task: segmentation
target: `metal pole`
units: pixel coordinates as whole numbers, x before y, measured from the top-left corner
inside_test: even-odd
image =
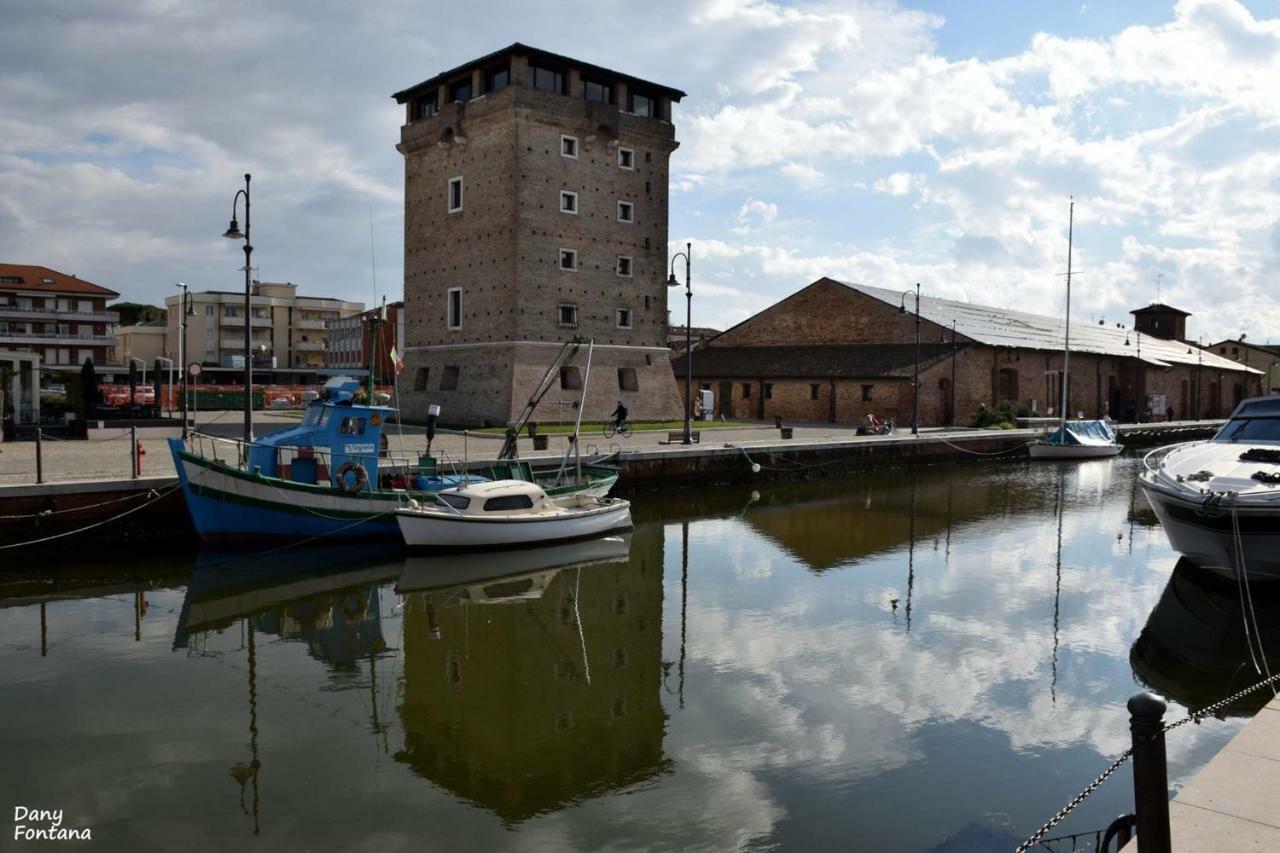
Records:
[[[251,287],[251,255],[253,248],[251,244],[250,205],[250,173],[245,173],[245,228],[244,232],[245,276],[245,316],[244,347],[245,351],[244,378],[245,396],[244,407],[244,440],[247,448],[253,441],[252,422],[252,396]]]
[[[951,416],[949,426],[955,426],[957,416],[956,407],[956,379],[957,367],[956,324],[955,320],[953,320],[952,327],[952,363],[951,378],[950,401]]]
[[[692,379],[691,315],[691,263],[690,259],[691,243],[687,243],[685,255],[686,263],[686,292],[687,302],[686,325],[686,400],[685,407],[683,445],[691,445]]]
[[[43,483],[42,464],[42,429],[38,427],[35,432],[36,446],[36,483],[39,484]]]
[[[1163,701],[1149,693],[1139,693],[1129,699],[1127,705],[1131,718],[1134,794],[1137,834],[1143,853],[1171,853],[1166,754],[1162,719],[1167,706]]]
[[[920,347],[920,327],[921,323],[920,310],[920,285],[917,281],[916,290],[915,355],[913,393],[912,434],[918,435],[919,420],[918,415],[919,389]]]
[[[187,290],[185,284],[179,283],[181,290],[180,302],[178,307],[180,312],[178,350],[181,375],[180,392],[181,396],[180,407],[182,423],[181,436],[184,441],[188,438],[187,409],[187,374],[186,351],[185,347],[187,322],[186,316],[187,304]]]
[[[138,479],[139,475],[139,461],[137,453],[137,443],[136,426],[131,426],[130,431],[131,437],[130,442],[132,466],[132,479]]]

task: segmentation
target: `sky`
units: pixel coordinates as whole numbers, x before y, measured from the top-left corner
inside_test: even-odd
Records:
[[[361,5],[320,0],[241,2],[202,0],[0,0],[0,260],[44,265],[103,284],[136,301],[160,302],[181,280],[200,290],[241,288],[241,245],[221,238],[245,172],[252,173],[255,277],[296,282],[301,292],[365,301],[402,293],[403,161],[394,148],[404,113],[389,94],[517,40],[688,91],[673,113],[680,146],[671,159],[670,249],[693,243],[693,324],[725,328],[823,276],[972,301],[1058,315],[1064,308],[1069,203],[1074,198],[1073,321],[1129,324],[1128,310],[1159,300],[1192,312],[1188,335],[1280,340],[1280,1],[1088,2],[757,0],[435,3],[387,0]],[[672,299],[673,322],[684,322],[683,299]]]

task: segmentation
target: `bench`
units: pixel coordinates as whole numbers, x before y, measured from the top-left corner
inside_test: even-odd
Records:
[[[678,430],[669,430],[667,433],[667,440],[660,444],[678,444],[683,443],[684,435],[683,429]],[[696,430],[690,430],[690,437],[691,443],[700,443],[700,431]]]

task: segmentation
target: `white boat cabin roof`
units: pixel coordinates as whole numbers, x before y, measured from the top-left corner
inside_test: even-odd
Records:
[[[478,500],[486,500],[490,498],[520,495],[527,495],[535,501],[546,496],[545,492],[538,484],[517,480],[494,480],[496,481],[479,482],[460,485],[442,492],[454,493]]]

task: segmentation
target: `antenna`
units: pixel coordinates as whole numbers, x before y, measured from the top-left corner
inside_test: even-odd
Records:
[[[369,209],[370,227],[370,239],[371,267],[373,290],[373,305],[377,307],[378,301],[378,291],[376,279],[376,261],[374,240],[373,210],[371,203]]]
[[[1157,276],[1156,289],[1156,302],[1160,304],[1161,298],[1161,290],[1162,280],[1164,276],[1164,272],[1160,272]]]

